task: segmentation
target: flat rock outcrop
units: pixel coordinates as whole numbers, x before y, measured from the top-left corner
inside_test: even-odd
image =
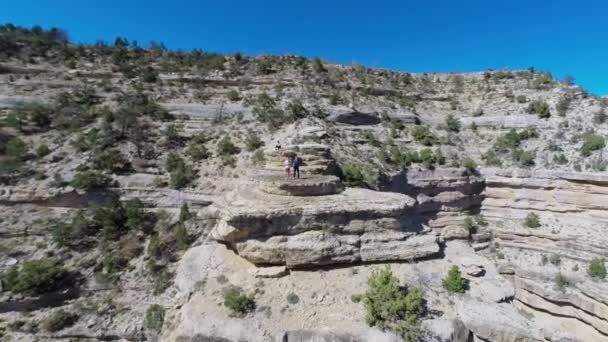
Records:
[[[271,194],[294,196],[316,196],[336,194],[344,191],[344,186],[338,177],[327,175],[304,175],[299,178],[289,177],[283,174],[269,174],[254,177],[258,186],[263,192]]]
[[[212,233],[214,239],[230,244],[239,255],[257,264],[276,264],[291,267],[366,261],[405,260],[420,258],[435,254],[439,251],[436,237],[431,234],[424,234],[407,218],[415,201],[405,195],[393,193],[383,193],[362,189],[347,188],[343,193],[325,196],[303,197],[272,195],[253,189],[243,189],[227,196],[216,204],[220,209],[220,220]]]

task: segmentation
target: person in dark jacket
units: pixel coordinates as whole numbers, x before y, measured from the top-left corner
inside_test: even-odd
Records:
[[[296,178],[300,178],[300,167],[302,163],[302,159],[298,156],[296,156],[293,162],[293,177]]]

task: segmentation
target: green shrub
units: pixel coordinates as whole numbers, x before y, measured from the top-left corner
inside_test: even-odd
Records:
[[[22,140],[16,137],[9,140],[6,144],[5,148],[4,148],[6,156],[16,161],[24,161],[27,157],[28,151],[29,149],[27,144]]]
[[[593,114],[593,122],[596,124],[602,124],[606,122],[608,118],[608,116],[606,113],[604,108],[602,108]]]
[[[312,66],[315,73],[322,73],[327,71],[324,66],[322,60],[319,58],[317,57],[312,60]]]
[[[157,82],[158,78],[158,73],[154,68],[150,66],[147,66],[141,69],[141,78],[144,82],[149,83],[153,83]]]
[[[186,227],[184,223],[180,222],[177,226],[175,231],[176,245],[178,250],[182,250],[182,251],[187,249],[190,243],[190,237]]]
[[[245,140],[246,148],[249,151],[253,151],[259,148],[264,145],[264,143],[254,131],[251,131],[247,136]]]
[[[182,146],[182,142],[184,139],[181,134],[184,128],[180,125],[170,124],[162,131],[165,143],[169,146],[174,147],[178,146]]]
[[[476,170],[477,166],[477,165],[473,159],[468,158],[464,160],[463,161],[463,166],[467,171],[472,172]]]
[[[5,120],[7,125],[23,132],[25,126],[32,124],[38,128],[47,128],[51,123],[51,119],[53,112],[53,107],[39,103],[21,103],[18,104],[10,110]]]
[[[537,228],[541,226],[540,218],[539,217],[536,213],[530,212],[526,217],[524,223],[527,227],[532,228]]]
[[[102,261],[102,265],[104,270],[106,274],[113,274],[117,273],[121,271],[126,267],[128,260],[124,257],[116,250],[112,249],[105,251]]]
[[[199,161],[204,159],[208,159],[210,156],[210,154],[207,149],[204,145],[194,143],[190,143],[188,147],[185,152],[188,156],[189,156],[195,161]]]
[[[229,101],[230,100],[232,102],[238,102],[241,98],[239,94],[236,90],[232,89],[226,95]]]
[[[252,109],[252,113],[256,119],[263,123],[267,123],[269,130],[275,130],[279,128],[286,123],[290,122],[290,117],[286,115],[281,109],[276,108],[276,104],[275,100],[265,93],[259,94],[254,103],[254,107]]]
[[[603,137],[592,132],[590,132],[584,135],[584,142],[582,147],[581,152],[583,156],[587,157],[591,155],[593,151],[599,150],[605,148],[605,141]]]
[[[556,266],[560,264],[561,262],[561,258],[558,254],[552,253],[549,257],[549,262],[554,265]]]
[[[425,168],[429,169],[433,169],[436,161],[435,157],[432,152],[430,148],[425,148],[420,151],[419,156],[420,160],[423,164]]]
[[[157,234],[155,234],[150,237],[149,245],[148,243],[147,253],[149,257],[155,259],[159,258],[162,254],[161,245],[160,240]]]
[[[183,164],[184,162],[182,158],[177,154],[173,152],[170,152],[167,156],[167,157],[165,161],[165,166],[166,170],[170,172],[176,169],[177,168],[179,164]]]
[[[228,308],[233,316],[241,317],[255,309],[255,302],[253,297],[243,294],[239,288],[233,287],[227,291],[224,295],[224,306]]]
[[[571,104],[572,100],[573,99],[569,96],[563,96],[558,102],[556,106],[556,110],[560,116],[565,116]]]
[[[447,276],[442,280],[442,284],[444,288],[448,290],[448,292],[453,293],[463,293],[467,290],[468,286],[468,281],[464,278],[463,278],[460,270],[458,266],[454,265],[450,269]]]
[[[104,188],[110,185],[112,178],[98,171],[92,170],[86,170],[84,171],[80,171],[76,174],[71,182],[71,184],[74,188],[87,191]]]
[[[605,260],[602,258],[595,258],[591,260],[591,261],[588,268],[588,273],[592,278],[601,279],[605,279],[607,274],[605,263]]]
[[[44,321],[43,325],[45,330],[52,332],[56,332],[62,330],[75,324],[79,317],[77,314],[71,313],[61,309],[52,314],[48,319]]]
[[[61,247],[66,245],[71,239],[72,229],[71,225],[62,222],[58,222],[53,226],[52,231],[52,238],[53,242],[57,244],[57,246]]]
[[[533,152],[519,149],[516,149],[512,151],[512,158],[516,161],[520,163],[520,165],[525,167],[534,165],[535,156]]]
[[[240,152],[240,148],[237,147],[232,141],[229,136],[224,136],[218,143],[218,154],[221,156],[237,154]]]
[[[427,146],[431,146],[436,142],[436,138],[435,137],[427,126],[416,126],[412,129],[411,134],[415,141],[423,145]]]
[[[516,101],[521,104],[526,103],[528,100],[526,96],[524,95],[519,95],[516,97]]]
[[[176,189],[181,189],[187,186],[194,180],[195,176],[195,172],[191,166],[184,163],[186,162],[182,162],[177,165],[170,173],[170,177],[169,184],[171,188]]]
[[[448,131],[457,132],[459,132],[461,127],[460,122],[459,120],[455,118],[452,114],[450,114],[446,117],[445,122],[445,124]]]
[[[475,233],[477,230],[477,225],[474,221],[472,217],[468,216],[463,220],[463,226],[467,231],[471,233]]]
[[[301,101],[297,99],[293,99],[287,106],[286,111],[291,121],[295,121],[302,118],[306,117],[307,113],[307,110],[303,105]]]
[[[8,289],[15,293],[36,294],[44,294],[57,288],[60,281],[64,279],[67,274],[67,272],[53,261],[49,259],[37,259],[25,262],[19,271],[11,271],[8,276],[8,281],[5,281]]]
[[[179,222],[182,223],[186,222],[187,221],[192,218],[192,213],[190,212],[188,204],[184,202],[180,208],[179,217]]]
[[[150,305],[146,311],[144,321],[144,327],[145,329],[159,333],[162,329],[164,321],[165,311],[163,307],[157,304]]]
[[[51,151],[47,145],[45,144],[40,144],[36,149],[36,155],[39,159],[44,157],[51,153]]]
[[[376,183],[379,176],[376,170],[373,169],[368,165],[360,163],[348,162],[342,166],[342,178],[346,186],[351,187],[368,187],[373,185]]]
[[[381,330],[390,330],[401,334],[405,332],[400,330],[406,325],[415,325],[424,311],[424,301],[421,290],[412,287],[407,293],[400,287],[398,279],[395,277],[388,266],[380,270],[374,270],[368,281],[368,289],[363,298],[366,309],[366,321],[370,326],[379,328]]]
[[[561,153],[560,154],[554,155],[553,161],[557,164],[562,165],[564,165],[568,163],[568,160],[565,154]]]
[[[545,102],[541,100],[536,100],[532,102],[531,102],[528,107],[527,109],[528,113],[532,114],[536,114],[541,118],[546,118],[550,117],[550,109],[549,105]]]

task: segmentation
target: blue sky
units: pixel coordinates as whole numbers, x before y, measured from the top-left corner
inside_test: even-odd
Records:
[[[103,0],[1,0],[0,21],[26,26],[38,24],[44,27],[56,26],[66,29],[72,41],[91,42],[102,39],[112,42],[116,36],[124,36],[146,46],[150,40],[163,41],[170,49],[199,47],[205,51],[234,52],[240,51],[250,55],[265,53],[295,53],[312,57],[319,56],[330,61],[349,64],[355,62],[370,66],[417,72],[478,71],[490,68],[526,68],[530,66],[549,71],[561,78],[567,74],[574,75],[576,83],[585,87],[595,94],[608,95],[608,1],[594,0],[567,1],[563,0],[459,0],[377,1],[313,0],[304,1],[186,0]]]

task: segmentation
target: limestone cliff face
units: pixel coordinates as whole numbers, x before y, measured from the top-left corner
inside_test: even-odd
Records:
[[[414,200],[406,195],[394,193],[384,193],[361,189],[348,188],[344,192],[321,196],[285,196],[268,193],[252,188],[228,194],[216,203],[221,214],[219,223],[212,232],[213,237],[232,246],[239,255],[257,264],[277,264],[291,267],[343,263],[416,259],[439,253],[436,235],[426,232],[412,220]],[[323,182],[310,181],[308,187],[324,187]]]
[[[608,218],[608,178],[605,174],[553,172],[499,171],[486,169],[486,187],[482,194],[484,198],[481,209],[482,214],[489,220],[495,243],[503,258],[498,260],[506,274],[511,274],[516,290],[515,299],[526,311],[547,313],[554,316],[554,322],[585,331],[585,326],[592,327],[586,341],[606,339],[608,316],[608,300],[605,282],[593,281],[587,274],[588,263],[592,258],[607,258],[608,229],[606,225]],[[525,216],[533,212],[540,217],[541,227],[528,229],[523,223]],[[562,290],[556,289],[555,277],[559,275],[566,279],[567,284]]]

